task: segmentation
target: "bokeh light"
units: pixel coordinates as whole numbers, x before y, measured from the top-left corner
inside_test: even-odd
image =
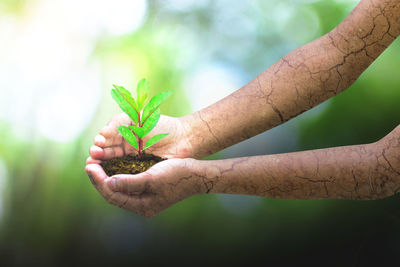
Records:
[[[189,99],[192,109],[195,111],[199,110],[208,106],[212,103],[216,102],[227,96],[243,85],[243,83],[240,78],[240,73],[228,67],[215,64],[211,64],[207,66],[202,66],[191,76],[187,78],[184,86],[190,93],[190,99]]]
[[[290,51],[328,32],[345,18],[358,1],[354,0],[286,0],[279,1],[179,0],[1,0],[0,5],[0,182],[0,266],[36,266],[85,265],[152,265],[169,264],[192,265],[194,258],[198,264],[247,265],[253,260],[272,265],[283,265],[282,261],[309,260],[310,254],[330,259],[340,267],[346,258],[356,259],[360,266],[384,250],[390,254],[385,257],[376,257],[380,263],[398,253],[399,227],[398,197],[376,202],[276,200],[256,197],[225,195],[205,195],[195,196],[178,203],[151,220],[107,204],[93,187],[83,170],[94,135],[120,110],[110,96],[111,84],[118,84],[132,90],[140,78],[145,77],[149,80],[154,94],[166,90],[174,90],[174,95],[162,108],[162,113],[171,116],[183,116],[212,104],[243,86]],[[284,124],[213,155],[214,159],[269,154],[377,141],[399,124],[400,44],[397,40],[360,78],[349,90]]]

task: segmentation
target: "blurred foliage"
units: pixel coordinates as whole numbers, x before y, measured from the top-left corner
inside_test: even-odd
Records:
[[[189,110],[188,103],[180,85],[183,73],[177,66],[175,59],[179,56],[179,52],[174,45],[173,40],[166,40],[162,43],[158,42],[147,33],[151,29],[147,30],[145,25],[143,29],[131,36],[115,38],[109,38],[100,40],[96,48],[94,55],[99,58],[104,62],[104,66],[110,65],[116,62],[121,63],[128,62],[140,62],[140,64],[131,64],[131,75],[135,77],[147,77],[151,85],[151,93],[154,95],[163,91],[173,90],[174,94],[170,98],[166,105],[161,107],[162,113],[172,116],[184,116]]]
[[[0,3],[0,12],[9,13],[15,13],[17,14],[23,11],[24,8],[28,1],[29,0],[1,0]],[[34,0],[29,1],[32,2],[36,0]]]
[[[0,158],[6,167],[6,176],[3,195],[3,212],[0,218],[0,266],[29,265],[53,266],[88,265],[164,265],[168,264],[193,265],[228,264],[243,265],[251,263],[282,265],[304,263],[311,265],[334,266],[399,265],[398,252],[400,248],[400,217],[398,196],[378,201],[340,201],[336,200],[310,201],[277,200],[243,196],[195,196],[177,204],[153,219],[146,219],[107,204],[93,187],[83,170],[93,137],[117,110],[107,90],[95,116],[84,132],[71,143],[56,143],[33,132],[28,140],[18,137],[17,130],[7,122],[0,121]],[[124,65],[129,67],[130,75],[136,78],[145,77],[150,81],[153,94],[167,90],[175,90],[174,94],[162,109],[163,114],[181,116],[190,112],[190,93],[185,88],[184,79],[201,65],[211,61],[220,62],[238,69],[244,80],[250,80],[291,50],[326,33],[339,23],[354,6],[354,2],[326,0],[316,1],[220,1],[186,1],[186,9],[178,8],[185,5],[183,1],[176,1],[175,6],[169,1],[150,1],[146,21],[138,31],[120,36],[103,35],[98,39],[91,59],[100,61],[103,73],[110,73],[110,66]],[[362,76],[350,89],[290,122],[296,125],[298,139],[297,150],[373,142],[381,138],[399,124],[400,44],[397,40]],[[27,1],[1,0],[1,10],[16,11],[24,7]]]

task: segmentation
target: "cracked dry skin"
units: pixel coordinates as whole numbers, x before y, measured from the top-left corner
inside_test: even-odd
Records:
[[[340,147],[283,154],[221,160],[201,161],[193,159],[173,159],[161,162],[157,168],[151,169],[134,177],[123,175],[116,175],[108,180],[105,174],[100,174],[103,178],[95,176],[89,172],[89,176],[92,182],[106,199],[110,203],[135,212],[147,217],[152,217],[174,204],[193,195],[207,193],[245,194],[276,198],[309,200],[313,199],[342,199],[367,200],[384,198],[397,193],[400,189],[400,125],[380,141],[371,144]],[[105,178],[108,186],[101,186]]]
[[[327,34],[293,51],[274,64],[249,83],[236,92],[207,108],[190,115],[186,119],[194,129],[191,138],[195,153],[192,157],[201,158],[219,151],[225,148],[263,132],[291,119],[343,91],[351,85],[361,74],[395,39],[400,33],[400,0],[394,0],[387,1],[379,0],[375,1],[365,0],[360,2],[341,24]]]
[[[318,39],[291,52],[238,91],[205,109],[184,117],[180,120],[188,145],[185,149],[184,159],[170,159],[160,163],[134,178],[122,175],[110,179],[93,163],[87,171],[92,182],[109,203],[138,213],[147,217],[151,217],[172,205],[192,195],[206,193],[221,193],[254,195],[290,199],[377,199],[390,196],[400,191],[400,125],[380,141],[371,144],[341,147],[282,154],[209,161],[194,160],[207,156],[285,122],[348,88],[359,76],[393,41],[400,33],[400,0],[362,0],[346,19],[332,31]]]
[[[196,172],[191,178],[198,179],[204,193],[246,194],[289,199],[325,199],[329,198],[363,200],[384,198],[399,192],[400,188],[400,125],[379,142],[363,145],[349,146],[315,150],[284,154],[262,156],[213,161],[199,161]],[[189,182],[190,178],[186,177],[184,182]]]

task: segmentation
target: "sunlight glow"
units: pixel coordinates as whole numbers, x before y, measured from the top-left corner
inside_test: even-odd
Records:
[[[104,33],[112,35],[117,35],[128,34],[133,32],[141,27],[146,17],[147,11],[147,0],[115,0],[111,1],[107,0],[87,0],[83,1],[79,0],[43,0],[46,1],[50,1],[45,5],[50,6],[55,4],[49,3],[52,2],[57,2],[58,8],[63,11],[59,15],[63,16],[63,21],[67,21],[70,26],[75,31],[84,31],[90,36],[98,37],[100,35]]]
[[[163,4],[165,4],[167,8],[178,11],[185,12],[189,12],[197,9],[202,8],[208,5],[210,1],[208,0],[168,0]]]
[[[100,90],[101,86],[100,81],[101,73],[94,68],[91,72],[87,70],[80,73],[72,73],[69,78],[65,77],[65,81],[61,84],[55,83],[51,90],[40,99],[37,111],[36,123],[41,134],[50,139],[61,142],[66,142],[72,140],[77,137],[90,121],[93,116],[100,101]]]
[[[147,0],[117,0],[113,1],[101,0],[38,0],[30,4],[23,17],[5,16],[0,17],[0,39],[5,41],[0,43],[0,72],[3,76],[0,80],[0,88],[7,92],[0,100],[0,119],[8,121],[18,137],[28,140],[37,131],[46,137],[56,141],[65,142],[71,141],[78,136],[91,120],[100,101],[103,77],[99,64],[93,62],[92,55],[99,38],[105,34],[112,35],[128,34],[138,29],[144,22],[147,12]]]
[[[97,5],[100,2],[101,2],[102,11],[103,15],[99,20],[108,31],[112,34],[118,35],[132,32],[139,28],[143,24],[147,11],[147,0],[115,0],[111,1],[107,0],[102,1],[95,1]]]
[[[185,82],[185,88],[187,88],[193,110],[196,111],[214,103],[240,88],[243,85],[238,72],[224,66],[216,64],[201,67],[193,76],[188,78]]]

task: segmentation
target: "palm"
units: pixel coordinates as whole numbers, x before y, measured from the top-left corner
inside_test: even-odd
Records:
[[[159,213],[170,206],[188,197],[196,194],[202,192],[201,179],[195,175],[192,169],[193,159],[172,159],[158,163],[145,172],[136,175],[120,174],[110,177],[109,178],[99,164],[88,164],[85,169],[93,184],[99,192],[109,203],[137,213],[146,217],[151,217]]]
[[[130,119],[125,113],[121,113],[113,118],[104,128],[100,130],[100,134],[96,136],[94,144],[90,151],[91,158],[88,159],[88,163],[100,160],[106,160],[117,157],[121,157],[125,155],[137,153],[136,149],[129,144],[117,131],[117,127],[123,125],[132,125],[132,121]],[[184,126],[181,119],[162,115],[157,125],[149,135],[143,140],[146,141],[153,135],[161,133],[169,133],[168,136],[158,143],[146,150],[147,153],[152,153],[159,156],[167,158],[182,158],[190,156],[190,146],[184,134]]]

